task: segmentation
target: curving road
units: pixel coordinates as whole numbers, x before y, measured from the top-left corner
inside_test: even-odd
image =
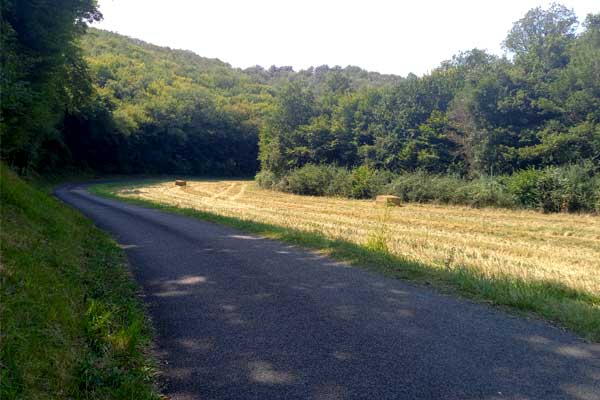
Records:
[[[231,228],[98,197],[87,192],[84,184],[58,188],[56,196],[80,210],[100,227],[111,233],[126,251],[135,277],[142,286],[157,333],[157,345],[161,362],[163,392],[171,399],[551,399],[600,400],[600,346],[583,342],[572,335],[541,321],[523,319],[480,304],[439,294],[433,291],[342,264],[278,242],[247,235]]]

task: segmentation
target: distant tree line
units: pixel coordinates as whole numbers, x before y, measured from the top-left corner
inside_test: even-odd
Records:
[[[446,173],[466,177],[512,173],[518,170],[590,161],[597,164],[600,160],[600,14],[589,15],[583,24],[583,30],[577,35],[577,19],[571,10],[556,4],[547,9],[535,8],[515,23],[503,44],[512,58],[497,57],[477,49],[461,53],[425,76],[413,76],[378,87],[370,85],[355,89],[343,74],[337,72],[328,76],[318,90],[300,80],[293,81],[278,91],[273,112],[267,117],[260,139],[260,156],[262,169],[281,174],[307,164],[333,164],[346,167],[365,165],[394,172],[423,170],[432,173]]]
[[[580,26],[573,12],[561,5],[533,9],[515,24],[504,42],[508,56],[500,57],[475,49],[457,55],[426,75],[402,77],[368,72],[357,67],[318,67],[296,72],[290,67],[236,69],[218,60],[200,57],[190,52],[160,47],[105,31],[87,28],[88,23],[101,19],[94,0],[61,0],[57,2],[7,0],[2,2],[1,59],[1,159],[19,170],[50,171],[69,167],[94,169],[98,171],[227,175],[253,175],[259,168],[279,179],[303,166],[327,164],[352,170],[362,166],[395,174],[418,171],[431,174],[449,174],[462,180],[572,164],[586,164],[585,170],[596,175],[600,157],[600,14],[590,14]]]
[[[279,88],[292,81],[309,85],[317,93],[336,83],[355,90],[365,87],[379,87],[401,81],[400,77],[365,71],[357,67],[331,68],[324,66],[295,73],[291,67],[252,68],[242,71],[218,60],[200,57],[191,52],[160,47],[112,33],[91,28],[86,24],[102,18],[93,0],[65,1],[59,4],[35,0],[28,2],[7,1],[2,3],[2,86],[1,119],[2,159],[19,171],[53,172],[68,168],[86,168],[106,172],[137,173],[170,173],[216,175],[253,175],[259,168],[258,151],[259,133],[274,105],[274,98]]]
[[[289,67],[235,69],[218,60],[200,57],[190,52],[160,47],[100,30],[90,29],[81,42],[94,83],[96,99],[91,110],[69,117],[65,133],[67,146],[76,162],[107,171],[225,175],[253,175],[258,169],[258,136],[268,116],[272,114],[278,90],[291,82],[310,87],[318,94],[336,86],[357,90],[366,87],[380,87],[400,81],[400,77],[369,72],[356,67],[343,68],[323,66],[298,72]]]

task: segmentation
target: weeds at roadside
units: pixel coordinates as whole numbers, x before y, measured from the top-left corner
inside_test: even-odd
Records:
[[[143,306],[137,295],[138,291],[127,270],[123,253],[116,243],[80,214],[21,180],[2,166],[0,194],[2,198],[0,241],[2,260],[0,283],[2,339],[0,343],[0,399],[83,399],[87,400],[122,399],[157,400],[159,396],[154,387],[156,365],[149,353],[152,331]]]
[[[390,234],[388,226],[389,214],[390,205],[384,204],[382,208],[382,213],[377,223],[376,227],[369,235],[364,246],[368,249],[377,252],[385,253],[389,253],[390,251],[388,244],[388,238]]]

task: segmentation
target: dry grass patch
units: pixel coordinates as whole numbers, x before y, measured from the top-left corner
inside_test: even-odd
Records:
[[[364,244],[385,225],[387,246],[391,253],[439,267],[466,266],[476,267],[487,275],[504,274],[529,280],[550,280],[595,295],[600,294],[600,217],[589,215],[559,214],[542,214],[537,212],[496,209],[477,209],[453,206],[410,204],[397,208],[386,208],[368,201],[293,195],[261,189],[246,181],[209,181],[205,182],[188,182],[187,188],[175,187],[170,182],[147,186],[134,193],[123,192],[123,196],[133,196],[166,204],[192,208],[221,215],[284,226],[305,231],[320,231],[333,238]]]

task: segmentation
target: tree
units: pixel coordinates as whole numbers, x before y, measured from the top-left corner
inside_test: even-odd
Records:
[[[546,70],[565,66],[568,62],[565,52],[568,45],[575,37],[577,25],[577,19],[574,11],[554,2],[546,11],[540,7],[535,8],[527,12],[525,16],[514,24],[503,44],[506,49],[516,55],[518,60],[525,60],[529,63],[540,63]]]
[[[297,136],[303,134],[296,131],[303,125],[307,125],[315,114],[313,93],[298,82],[292,82],[284,87],[279,93],[273,112],[267,121],[261,137],[261,151],[260,155],[263,168],[276,172],[284,170],[288,167],[297,165],[303,162],[292,159],[286,159],[286,155],[292,153],[298,154],[298,149],[294,152],[290,150],[295,147]]]
[[[0,34],[0,44],[2,48],[2,66],[0,120],[2,147],[1,158],[21,170],[40,165],[45,156],[43,146],[49,142],[60,143],[62,139],[57,127],[66,111],[73,110],[90,96],[89,76],[76,41],[85,31],[87,24],[101,18],[95,0],[62,0],[50,2],[39,0],[18,1],[6,0],[1,3],[2,28]]]

